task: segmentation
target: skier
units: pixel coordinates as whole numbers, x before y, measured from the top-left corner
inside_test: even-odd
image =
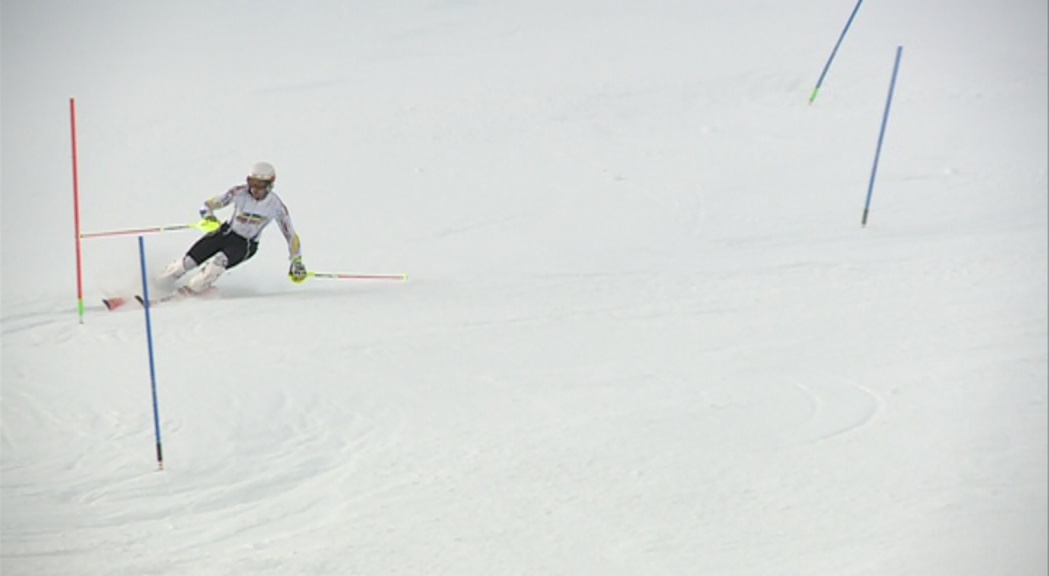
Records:
[[[232,204],[234,208],[231,217],[217,229],[200,238],[190,247],[185,256],[172,262],[157,279],[157,285],[170,291],[181,277],[198,266],[202,266],[199,272],[186,282],[185,289],[193,293],[205,292],[227,270],[251,258],[258,248],[258,238],[263,229],[274,219],[287,242],[290,262],[289,277],[294,282],[301,283],[309,276],[302,262],[299,238],[294,229],[288,210],[273,189],[275,178],[275,168],[267,162],[259,162],[253,165],[245,183],[234,186],[221,195],[206,200],[200,210],[201,218],[218,223],[213,211]]]

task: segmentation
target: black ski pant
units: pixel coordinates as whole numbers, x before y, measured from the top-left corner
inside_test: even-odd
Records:
[[[222,252],[226,257],[227,261],[226,268],[230,269],[252,257],[258,249],[258,240],[244,238],[231,230],[228,223],[223,223],[220,228],[202,237],[190,247],[187,254],[197,265],[201,265],[216,254]]]

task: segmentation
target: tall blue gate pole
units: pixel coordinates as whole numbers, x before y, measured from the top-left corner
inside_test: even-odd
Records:
[[[817,96],[819,90],[828,72],[832,62],[861,5],[864,0],[858,0],[856,5],[853,10],[832,51],[822,71],[814,89],[810,97],[809,104],[811,105]]]
[[[162,446],[156,383],[156,375],[151,320],[150,299],[148,289],[148,279],[145,255],[144,240],[140,235],[138,239],[143,296],[143,304],[145,317],[152,395],[153,411],[158,469],[163,470]]]
[[[880,131],[866,199],[862,220],[862,227],[866,225],[881,151],[894,92],[895,85],[901,59],[903,47],[898,45],[896,53],[895,61],[885,108]]]

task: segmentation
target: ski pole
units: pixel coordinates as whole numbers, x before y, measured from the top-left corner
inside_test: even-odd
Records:
[[[218,221],[205,219],[193,224],[186,224],[159,226],[143,228],[84,233],[80,234],[80,238],[106,237],[132,235],[138,235],[156,233],[187,229],[196,229],[206,232],[211,232],[219,228],[220,224]]]
[[[352,273],[344,273],[314,272],[312,271],[307,273],[307,277],[348,280],[397,280],[402,281],[406,280],[406,274],[374,274]]]

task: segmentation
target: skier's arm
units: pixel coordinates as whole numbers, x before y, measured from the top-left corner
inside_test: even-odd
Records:
[[[289,214],[286,208],[282,205],[276,219],[278,226],[286,240],[288,245],[289,257],[290,261],[301,260],[301,250],[299,237],[295,230]]]
[[[200,208],[199,212],[202,218],[207,219],[217,219],[214,215],[214,211],[228,205],[232,202],[233,197],[236,187],[229,190],[222,195],[213,197],[206,200]]]
[[[278,225],[288,244],[290,265],[289,270],[289,278],[296,283],[300,283],[306,280],[308,273],[302,261],[299,237],[295,231],[289,215],[282,203],[277,219]]]

